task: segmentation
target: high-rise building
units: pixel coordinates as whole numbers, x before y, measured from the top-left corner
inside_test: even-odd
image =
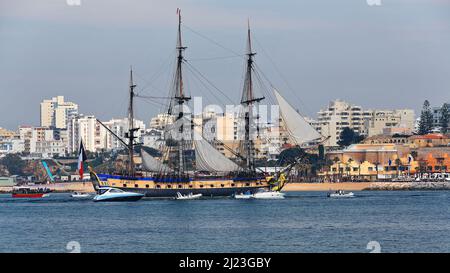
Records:
[[[43,100],[40,105],[40,111],[41,127],[51,127],[61,129],[66,129],[68,123],[70,119],[78,114],[78,105],[72,102],[65,102],[63,96],[58,96],[48,100]]]

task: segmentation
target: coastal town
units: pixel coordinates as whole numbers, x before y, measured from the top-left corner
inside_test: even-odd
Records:
[[[317,118],[306,118],[309,124],[326,137],[324,141],[318,144],[319,149],[311,150],[297,146],[290,141],[281,117],[277,127],[272,123],[260,124],[258,134],[254,139],[255,153],[254,157],[260,170],[275,172],[278,166],[287,165],[292,157],[304,152],[303,161],[290,172],[290,181],[310,183],[331,182],[419,181],[446,181],[450,179],[448,172],[450,166],[449,103],[433,107],[426,101],[418,117],[413,109],[364,109],[360,106],[340,100],[334,100],[317,113]],[[78,146],[82,139],[92,165],[99,169],[113,172],[125,167],[124,147],[114,135],[125,138],[128,131],[128,118],[117,118],[106,121],[100,121],[93,115],[81,113],[77,103],[66,101],[62,95],[41,101],[40,107],[40,126],[21,125],[16,131],[0,128],[0,187],[10,187],[20,183],[80,182],[81,178],[76,170]],[[203,112],[193,117],[193,124],[204,132],[208,130],[216,149],[229,159],[234,160],[236,156],[229,147],[235,147],[240,133],[237,114],[218,113],[206,107]],[[171,124],[170,116],[162,112],[148,121],[134,119],[136,137],[143,147],[156,154],[164,144],[164,132],[166,124]],[[143,162],[138,152],[133,159],[138,167]],[[87,181],[91,178],[87,174],[82,180]]]
[[[449,253],[450,245],[448,208],[450,204],[450,40],[450,1],[395,1],[373,0],[347,1],[315,0],[279,1],[227,1],[13,0],[0,5],[0,251],[11,257],[21,253],[48,253],[83,266],[76,257],[97,259],[95,264],[104,271],[108,267],[105,258],[132,252],[120,261],[124,267],[181,272],[223,271],[246,272],[275,272],[280,267],[300,271],[306,263],[323,268],[308,255],[304,260],[298,253],[368,253]],[[335,270],[339,266],[358,268],[354,259],[345,261],[344,255],[328,255],[326,264]],[[370,255],[368,264],[386,268],[386,263],[377,260],[387,255]],[[41,254],[28,262],[30,267],[45,263]],[[397,264],[413,266],[420,262],[408,260]],[[120,254],[96,257],[87,253]],[[59,256],[55,253],[84,253]]]

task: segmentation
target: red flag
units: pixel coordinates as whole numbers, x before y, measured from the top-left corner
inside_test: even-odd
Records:
[[[82,140],[80,142],[79,154],[78,161],[78,170],[81,180],[83,179],[83,175],[84,171],[83,165],[84,161],[86,161],[87,158],[84,147]]]

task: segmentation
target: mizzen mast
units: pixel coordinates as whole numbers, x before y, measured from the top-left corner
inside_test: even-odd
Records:
[[[134,157],[134,146],[135,132],[140,129],[138,128],[134,128],[134,98],[136,94],[135,94],[134,90],[136,86],[134,83],[133,78],[133,71],[131,66],[130,68],[129,91],[129,97],[128,120],[128,133],[125,135],[128,139],[128,175],[130,176],[134,176],[135,174]]]

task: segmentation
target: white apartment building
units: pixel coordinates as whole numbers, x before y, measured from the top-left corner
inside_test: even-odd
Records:
[[[20,153],[24,151],[25,149],[24,141],[20,139],[0,139],[0,156],[11,153]]]
[[[157,116],[152,118],[150,122],[150,129],[163,130],[165,127],[166,126],[173,123],[173,116],[169,115],[166,113],[161,113],[163,114],[158,114]]]
[[[412,133],[414,129],[415,117],[414,110],[410,109],[400,109],[396,110],[369,110],[365,112],[371,112],[371,115],[365,120],[365,124],[367,136],[371,136],[383,134],[388,129],[396,128],[401,129],[405,133]]]
[[[415,115],[413,110],[409,109],[387,110],[363,110],[361,106],[354,105],[341,100],[336,100],[329,103],[328,107],[320,110],[318,113],[318,119],[315,125],[316,130],[326,137],[329,137],[324,144],[326,146],[338,146],[338,144],[342,130],[346,127],[350,128],[361,135],[367,136],[371,136],[379,134],[383,134],[386,128],[405,128],[410,131],[414,130]]]
[[[42,157],[46,158],[56,156],[54,155],[63,156],[67,153],[67,130],[50,129],[52,128],[42,127],[20,126],[19,129],[19,138],[23,146],[23,152],[24,152],[37,157]]]
[[[77,152],[79,148],[79,144],[82,138],[85,150],[95,152],[106,149],[107,130],[97,122],[97,119],[93,115],[86,116],[82,115],[78,115],[71,119],[68,125],[68,149],[69,153]]]
[[[33,154],[37,155],[43,158],[51,158],[54,156],[64,156],[66,155],[67,147],[67,143],[61,140],[45,140],[47,141],[43,141],[37,142],[35,144],[35,150]]]
[[[102,123],[106,126],[115,134],[121,138],[126,142],[128,142],[125,133],[127,133],[129,129],[129,125],[128,118],[124,118],[122,119],[112,119]],[[105,136],[106,137],[105,142],[105,149],[109,150],[120,149],[124,148],[120,141],[109,132],[107,132]],[[134,133],[137,138],[135,141],[140,142],[142,137],[145,133],[146,129],[145,123],[143,121],[135,119],[133,128],[138,128],[140,129]]]
[[[324,144],[326,146],[337,146],[337,144],[340,139],[340,134],[345,127],[349,127],[356,132],[363,135],[367,135],[364,125],[364,118],[370,116],[370,114],[363,111],[361,106],[353,105],[341,100],[336,100],[329,103],[328,107],[320,110],[318,113],[318,117],[316,126],[316,130],[324,136],[329,137]]]
[[[72,102],[64,102],[64,96],[57,96],[47,100],[43,100],[40,105],[40,121],[41,127],[51,127],[61,129],[65,129],[70,119],[78,114],[78,105]]]

